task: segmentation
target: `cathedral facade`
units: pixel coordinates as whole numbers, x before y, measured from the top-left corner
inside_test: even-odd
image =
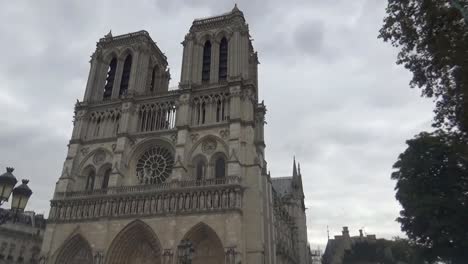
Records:
[[[166,57],[145,30],[114,37],[110,32],[100,40],[91,58],[91,67],[84,97],[75,107],[74,127],[62,173],[56,185],[41,252],[42,263],[53,264],[174,264],[178,263],[209,264],[259,264],[305,264],[311,262],[307,242],[306,219],[301,174],[294,161],[292,177],[270,178],[265,157],[264,129],[266,108],[258,99],[257,53],[253,49],[248,26],[241,11],[235,6],[230,12],[217,16],[195,20],[183,42],[181,78],[178,89],[168,90],[170,76]]]

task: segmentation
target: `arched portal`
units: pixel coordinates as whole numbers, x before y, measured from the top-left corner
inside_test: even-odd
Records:
[[[66,242],[64,244],[60,250],[56,259],[55,264],[61,264],[65,263],[70,264],[94,264],[93,260],[92,251],[90,246],[88,242],[80,235],[75,235],[70,239]]]
[[[156,235],[148,225],[139,220],[136,220],[129,224],[114,238],[108,251],[106,263],[109,264],[161,264],[161,248],[160,243]]]
[[[224,249],[221,241],[215,231],[207,225],[203,223],[200,223],[195,226],[184,236],[184,240],[188,240],[192,242],[194,247],[194,252],[192,264],[224,264]]]

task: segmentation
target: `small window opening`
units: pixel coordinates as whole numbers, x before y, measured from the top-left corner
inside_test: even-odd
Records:
[[[117,62],[116,58],[113,58],[110,63],[108,69],[105,86],[104,87],[103,96],[103,100],[108,100],[110,99],[112,95],[112,91],[115,77]]]
[[[110,168],[105,171],[103,179],[102,186],[101,188],[103,189],[107,189],[109,181],[111,170]]]
[[[199,161],[196,166],[196,180],[199,181],[203,180],[204,178],[205,171],[205,167],[206,167],[204,162],[203,161]]]
[[[94,185],[95,175],[94,171],[91,171],[88,175],[87,179],[86,188],[84,189],[89,190],[93,190]]]
[[[129,83],[131,70],[132,64],[132,56],[130,55],[128,55],[125,60],[123,69],[121,81],[119,94],[120,96],[125,95],[127,94],[128,90]]]
[[[206,118],[205,120],[206,114],[206,106],[204,101],[201,106],[201,112],[202,116],[201,117],[201,124],[205,124]]]
[[[220,157],[216,159],[215,166],[215,178],[224,178],[226,173],[226,168],[225,159],[222,157]]]
[[[210,41],[206,41],[204,47],[203,52],[203,56],[202,75],[202,82],[206,82],[210,80],[210,76],[211,56],[211,43]]]
[[[227,71],[228,51],[228,43],[225,37],[223,37],[220,43],[219,63],[219,74],[218,76],[220,81],[225,81],[227,77]]]
[[[155,89],[155,81],[156,77],[157,67],[155,66],[152,71],[151,80],[149,89],[152,93]]]

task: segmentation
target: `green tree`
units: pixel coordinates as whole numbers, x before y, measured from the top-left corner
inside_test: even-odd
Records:
[[[380,30],[379,38],[389,42],[400,49],[397,60],[397,64],[402,64],[414,74],[410,83],[411,87],[418,87],[422,89],[422,95],[426,97],[432,97],[436,100],[434,126],[438,127],[455,128],[468,136],[468,26],[464,19],[464,13],[468,12],[468,0],[388,0],[383,26]]]
[[[456,263],[468,263],[468,161],[465,157],[466,146],[459,136],[441,131],[437,131],[433,133],[422,132],[413,139],[407,141],[408,148],[399,156],[398,160],[393,167],[397,170],[392,173],[392,179],[396,180],[396,198],[401,204],[403,208],[397,220],[401,223],[401,227],[413,241],[425,248],[425,256],[433,260],[438,258]]]
[[[394,260],[404,263],[413,264],[420,264],[429,263],[425,261],[421,247],[413,243],[407,239],[400,238],[396,237],[392,242],[391,247],[392,256]]]

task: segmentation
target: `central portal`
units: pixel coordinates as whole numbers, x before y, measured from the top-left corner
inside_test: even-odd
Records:
[[[109,251],[106,263],[111,264],[161,264],[161,247],[158,238],[151,228],[141,221],[136,220],[123,229],[116,237],[112,243]]]

